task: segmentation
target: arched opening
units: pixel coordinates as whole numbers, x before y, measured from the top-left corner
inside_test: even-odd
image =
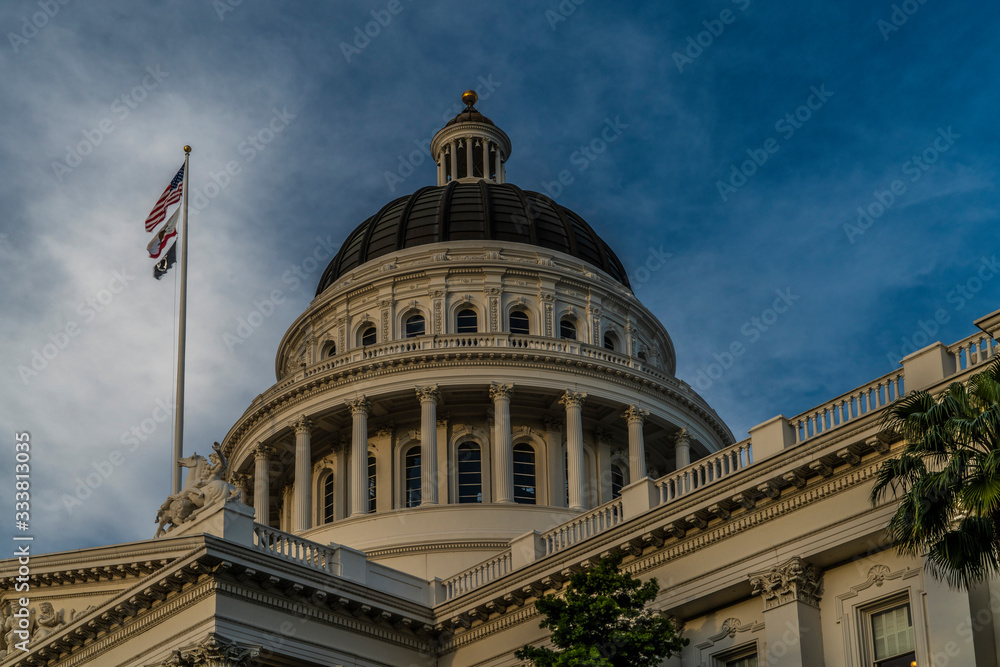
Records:
[[[425,335],[425,320],[423,314],[416,314],[407,318],[405,324],[405,337],[410,338]]]
[[[611,464],[611,494],[612,500],[621,496],[621,490],[625,484],[625,476],[623,468],[617,464]]]
[[[370,324],[363,325],[359,331],[358,338],[359,345],[365,346],[377,344],[377,330],[375,326],[369,323]]]
[[[337,350],[335,342],[329,342],[326,347],[322,358],[327,358],[336,356]]]
[[[577,329],[575,321],[569,317],[563,317],[560,322],[560,338],[572,340],[577,340]]]
[[[458,446],[457,452],[458,480],[458,503],[482,503],[482,454],[480,446],[474,442],[464,442]]]
[[[519,310],[514,310],[509,315],[509,329],[512,334],[530,335],[530,331],[529,318],[526,312]]]
[[[419,506],[421,501],[421,465],[420,446],[416,445],[409,448],[405,454],[404,461],[404,506],[408,508]]]
[[[536,484],[536,458],[534,449],[531,445],[524,443],[513,446],[513,479],[514,501],[520,504],[536,504],[537,491]]]
[[[603,338],[603,342],[604,348],[613,351],[618,351],[618,342],[617,338],[614,334],[610,333],[606,333]]]
[[[332,472],[326,475],[323,484],[323,523],[328,523],[333,522],[335,518],[334,511],[334,476]]]
[[[647,356],[645,352],[643,351],[639,351],[637,355],[638,359],[642,362],[647,362]]]
[[[478,317],[476,311],[468,308],[458,312],[456,318],[456,333],[478,333]]]
[[[367,459],[367,474],[368,508],[368,513],[374,513],[376,510],[377,492],[376,479],[376,457],[370,454]]]

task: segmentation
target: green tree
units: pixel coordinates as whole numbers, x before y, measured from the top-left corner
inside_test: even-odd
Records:
[[[869,499],[875,506],[892,492],[899,504],[886,529],[887,536],[894,542],[899,553],[912,556],[927,554],[927,567],[933,576],[957,588],[965,588],[1000,572],[1000,408],[1000,361],[999,357],[984,371],[971,376],[967,383],[952,383],[938,399],[923,391],[913,392],[895,402],[888,410],[883,422],[884,427],[901,435],[906,441],[901,455],[882,464]]]
[[[630,574],[618,571],[623,555],[617,554],[603,558],[587,570],[572,576],[564,596],[546,595],[536,600],[536,607],[545,617],[539,627],[552,629],[551,640],[557,650],[526,645],[514,653],[518,659],[532,661],[536,667],[653,667],[688,644],[689,640],[679,637],[670,619],[655,614],[645,606],[657,596],[659,586],[655,578],[644,583]]]

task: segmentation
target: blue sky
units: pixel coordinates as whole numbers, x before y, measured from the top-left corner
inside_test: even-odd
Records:
[[[975,332],[972,321],[1000,307],[1000,266],[996,266],[999,66],[995,49],[1000,7],[924,2],[763,3],[755,0],[627,3],[336,2],[73,2],[12,0],[0,7],[0,113],[4,130],[0,135],[0,309],[0,419],[5,434],[28,430],[32,435],[33,529],[40,552],[148,538],[156,508],[169,491],[170,422],[133,447],[123,447],[123,434],[155,416],[172,394],[174,279],[151,280],[142,221],[192,145],[192,191],[204,197],[192,219],[186,450],[204,453],[274,379],[274,352],[286,328],[309,303],[322,270],[303,265],[317,248],[336,244],[387,201],[435,181],[434,166],[425,159],[401,183],[389,177],[457,111],[462,90],[478,89],[480,110],[507,131],[513,142],[508,181],[555,195],[560,171],[573,179],[554,198],[583,216],[613,246],[631,274],[637,295],[664,322],[676,346],[679,377],[697,386],[739,437],[776,414],[795,415],[898,367],[905,345],[928,329],[947,345]],[[276,288],[284,298],[245,342],[228,347],[223,339]],[[697,380],[735,342],[745,351],[710,382]],[[36,374],[26,373],[36,352],[63,346]],[[609,124],[618,134],[598,152],[584,152]],[[108,474],[84,499],[79,482],[98,470]],[[282,279],[296,266],[308,276],[299,286]],[[0,526],[9,533],[11,512],[2,511]],[[789,307],[771,319],[776,298]],[[7,484],[0,501],[14,507]]]

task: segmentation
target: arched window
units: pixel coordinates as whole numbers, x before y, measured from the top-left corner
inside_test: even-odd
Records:
[[[324,481],[323,488],[323,523],[329,523],[334,521],[334,477],[332,473],[328,473]]]
[[[418,314],[408,317],[405,323],[405,337],[410,338],[425,335],[425,321],[423,315]]]
[[[458,476],[458,503],[482,503],[482,455],[480,446],[474,442],[464,442],[458,446],[457,452]]]
[[[623,468],[617,464],[611,464],[611,488],[612,500],[621,496],[621,490],[624,485],[625,478]]]
[[[509,318],[509,327],[510,333],[515,334],[529,335],[530,333],[529,319],[527,313],[521,310],[511,311]]]
[[[331,342],[327,345],[325,357],[332,357],[336,356],[337,349],[336,348],[336,343]]]
[[[376,502],[377,498],[376,493],[376,458],[370,454],[367,459],[367,480],[368,502],[368,512],[373,514],[376,510]]]
[[[536,469],[535,452],[532,446],[525,443],[521,443],[513,447],[513,467],[514,499],[517,504],[536,504]]]
[[[604,348],[613,351],[617,351],[617,339],[615,335],[610,333],[606,333],[603,338],[603,342]]]
[[[457,313],[456,333],[478,333],[478,320],[477,313],[471,309],[463,309]]]
[[[421,501],[421,465],[420,446],[412,446],[406,453],[404,459],[405,464],[404,477],[404,506],[408,508],[419,506]]]
[[[638,359],[642,362],[647,362],[647,356],[644,351],[639,351],[637,357],[638,355]]]
[[[560,320],[560,338],[575,340],[577,337],[577,331],[575,321],[571,318],[567,317]]]
[[[362,346],[373,345],[377,343],[377,330],[374,326],[369,324],[369,325],[362,327],[362,328],[359,334],[359,341]]]

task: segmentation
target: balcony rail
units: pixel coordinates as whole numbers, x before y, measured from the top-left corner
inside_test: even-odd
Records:
[[[336,570],[334,559],[334,549],[329,547],[255,522],[253,532],[254,547],[260,551],[328,574],[339,574]]]
[[[604,531],[622,522],[623,518],[622,500],[618,497],[541,534],[545,556],[551,555]]]
[[[846,393],[828,402],[788,420],[795,432],[795,443],[797,444],[883,407],[896,400],[905,393],[903,370],[897,370],[883,376],[859,388]]]
[[[983,363],[995,356],[1000,346],[991,338],[985,334],[975,334],[948,347],[947,351],[955,360],[956,373],[961,372],[975,366]]]
[[[753,463],[752,446],[749,438],[696,461],[657,480],[655,484],[659,491],[659,504],[667,504],[698,489],[735,474]]]
[[[451,577],[441,582],[445,590],[445,599],[450,600],[472,590],[504,576],[512,571],[512,552],[508,550]]]

